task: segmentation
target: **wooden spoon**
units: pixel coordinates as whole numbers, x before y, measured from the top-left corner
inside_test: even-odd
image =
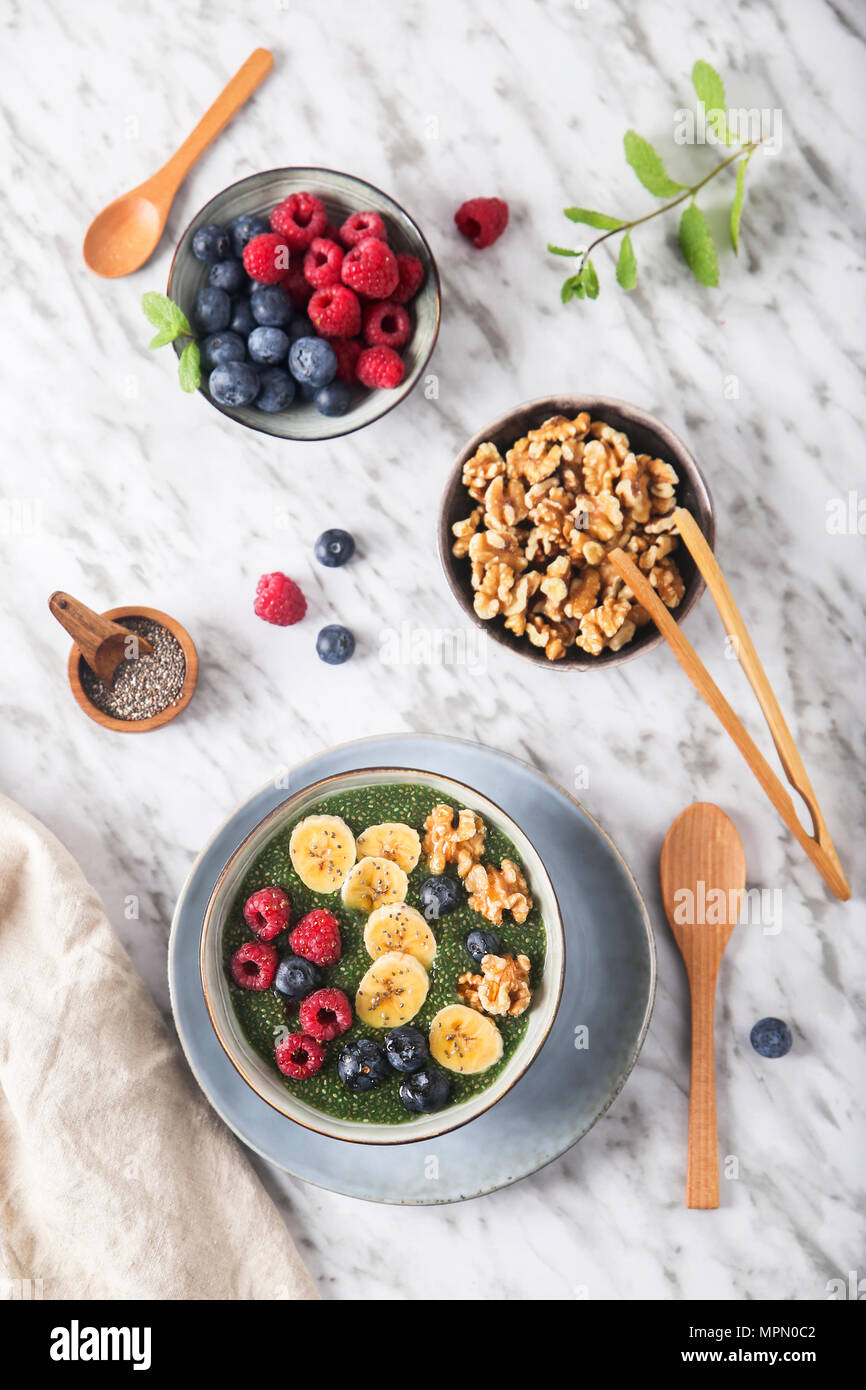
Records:
[[[273,56],[267,49],[255,50],[223,90],[184,143],[162,168],[148,180],[108,205],[92,222],[85,236],[83,247],[84,260],[90,269],[103,277],[116,278],[135,271],[148,260],[158,244],[172,203],[180,185],[192,166],[255,91],[273,67]]]
[[[117,667],[131,652],[130,643],[135,642],[135,655],[153,655],[153,646],[146,638],[98,614],[68,594],[58,590],[49,598],[49,609],[74,640],[86,662],[108,689],[113,688]]]
[[[695,803],[679,814],[666,835],[660,856],[660,880],[665,913],[687,969],[691,996],[691,1077],[688,1144],[687,1207],[712,1210],[719,1206],[719,1186],[713,1031],[715,990],[719,966],[740,911],[746,875],[745,857],[741,841],[732,821],[716,806],[709,803]]]

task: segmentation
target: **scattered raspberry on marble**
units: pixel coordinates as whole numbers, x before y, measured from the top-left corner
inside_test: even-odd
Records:
[[[290,626],[301,620],[306,612],[307,605],[303,594],[298,585],[290,578],[281,572],[274,572],[263,576],[258,580],[254,610],[257,616],[270,623],[280,626]]]
[[[455,222],[461,234],[470,240],[477,249],[483,249],[493,244],[504,231],[509,219],[509,206],[503,199],[493,198],[475,198],[465,201],[455,214]]]

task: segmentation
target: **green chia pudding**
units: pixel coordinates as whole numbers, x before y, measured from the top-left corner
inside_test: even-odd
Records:
[[[398,1096],[402,1076],[393,1069],[378,1088],[359,1095],[348,1090],[338,1076],[337,1061],[345,1044],[365,1036],[383,1045],[388,1029],[369,1026],[354,1016],[355,995],[360,981],[373,963],[363,941],[368,913],[347,908],[339,892],[316,893],[304,885],[293,866],[288,849],[292,831],[300,821],[316,815],[339,816],[357,837],[370,826],[400,822],[415,829],[423,841],[425,820],[437,804],[458,808],[460,803],[429,786],[400,783],[355,788],[320,800],[274,837],[247,871],[228,916],[223,935],[223,963],[235,1012],[248,1042],[273,1067],[274,1073],[293,1097],[340,1120],[376,1124],[400,1124],[419,1117],[406,1109]],[[274,1048],[280,1037],[300,1030],[297,1004],[289,1003],[272,988],[259,991],[240,988],[232,979],[228,962],[238,948],[253,939],[243,917],[243,905],[253,893],[272,884],[284,887],[292,903],[292,925],[270,942],[281,958],[292,953],[289,938],[292,927],[312,909],[326,909],[338,919],[344,949],[337,963],[321,969],[322,987],[343,989],[353,1008],[353,1024],[344,1034],[325,1044],[326,1062],[316,1074],[299,1080],[284,1076],[275,1065]],[[425,1003],[409,1023],[427,1036],[433,1016],[445,1006],[464,1003],[456,989],[459,976],[481,971],[464,948],[468,933],[475,928],[493,930],[501,941],[503,954],[528,956],[531,962],[530,985],[533,993],[542,980],[547,938],[539,910],[534,904],[525,923],[520,926],[506,910],[500,926],[494,926],[468,905],[468,894],[450,863],[445,872],[460,885],[459,907],[429,923],[437,942],[436,956],[429,969],[430,987]],[[451,1083],[450,1107],[488,1088],[506,1066],[526,1032],[530,1009],[519,1016],[495,1016],[494,1022],[503,1040],[502,1058],[483,1072],[464,1075],[449,1069],[445,1074]],[[523,867],[512,842],[487,821],[482,863],[498,865],[506,858]],[[423,914],[418,889],[432,873],[423,854],[410,874],[406,902]]]

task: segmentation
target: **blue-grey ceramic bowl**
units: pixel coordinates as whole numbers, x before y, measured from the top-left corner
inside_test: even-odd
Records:
[[[423,286],[407,307],[413,326],[412,336],[401,354],[405,364],[405,376],[399,387],[388,391],[355,387],[349,411],[342,417],[325,417],[311,403],[298,400],[285,411],[269,414],[250,406],[231,410],[212,401],[204,381],[200,391],[215,408],[246,427],[284,439],[309,441],[330,439],[349,434],[377,420],[399,405],[420,381],[438,336],[440,313],[440,282],[433,254],[418,226],[403,208],[377,187],[340,171],[309,167],[266,170],[234,183],[211,199],[194,217],[182,235],[170,268],[167,292],[192,322],[196,294],[207,282],[208,268],[192,254],[192,237],[199,226],[209,223],[225,225],[244,212],[267,216],[277,204],[294,192],[309,191],[324,201],[330,221],[338,224],[354,211],[377,211],[384,219],[390,244],[396,252],[417,256],[426,271]]]

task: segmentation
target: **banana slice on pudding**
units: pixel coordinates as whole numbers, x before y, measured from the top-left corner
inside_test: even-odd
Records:
[[[370,913],[384,904],[404,902],[408,888],[408,879],[404,869],[389,859],[366,855],[351,867],[342,884],[341,893],[344,904],[351,909]],[[354,856],[355,848],[353,841],[352,850]]]
[[[410,873],[418,863],[421,855],[421,842],[417,831],[408,825],[401,823],[384,823],[369,827],[358,837],[356,846],[358,858],[368,856],[388,859],[398,864],[404,872]]]
[[[374,959],[390,951],[404,952],[416,958],[428,971],[436,955],[437,945],[434,935],[422,914],[414,908],[404,903],[390,903],[377,908],[368,918],[364,932],[364,943],[368,953]]]
[[[296,824],[290,838],[289,851],[292,864],[303,884],[312,891],[325,894],[335,893],[340,888],[356,860],[355,839],[348,825],[340,817],[331,815],[312,815]]]
[[[389,1029],[408,1022],[418,1013],[425,1001],[429,990],[429,978],[426,970],[417,958],[402,951],[390,951],[378,956],[359,983],[355,1001],[355,1012],[361,1021],[375,1028]]]
[[[429,1033],[430,1051],[435,1061],[448,1070],[466,1074],[475,1074],[486,1070],[500,1060],[503,1050],[503,1041],[500,1031],[492,1020],[478,1011],[463,1005],[449,1005],[440,1010],[432,1020]]]

